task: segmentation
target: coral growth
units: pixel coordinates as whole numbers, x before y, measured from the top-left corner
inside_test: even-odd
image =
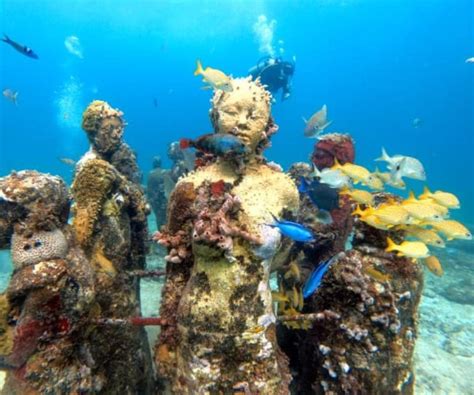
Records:
[[[73,183],[72,190],[75,202],[74,211],[74,225],[78,239],[81,245],[87,247],[90,243],[94,228],[104,204],[118,177],[116,172],[112,166],[104,160],[96,159],[91,159],[80,166]]]
[[[14,234],[11,243],[11,250],[13,263],[16,269],[29,265],[58,258],[62,259],[66,256],[68,249],[68,244],[62,231],[58,229],[51,231],[42,231],[26,234]]]
[[[198,190],[198,195],[195,204],[196,219],[194,223],[193,238],[193,242],[203,242],[209,245],[214,246],[224,251],[224,254],[229,261],[235,260],[232,255],[233,249],[233,238],[240,238],[254,244],[261,244],[260,238],[249,233],[244,226],[239,226],[232,223],[232,219],[238,219],[237,214],[241,207],[241,203],[238,197],[232,196],[229,192],[225,192],[222,179],[209,185],[203,184]],[[222,185],[222,189],[218,188]]]
[[[334,134],[327,134],[321,137],[317,143],[315,144],[314,151],[311,158],[312,162],[321,170],[325,168],[331,167],[335,164],[334,159],[335,157],[339,163],[343,164],[348,162],[353,163],[355,159],[354,143],[350,135],[333,133]]]

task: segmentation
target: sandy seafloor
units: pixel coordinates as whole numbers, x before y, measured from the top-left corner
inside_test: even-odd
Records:
[[[415,354],[416,394],[451,395],[474,395],[474,241],[453,241],[444,249],[433,249],[432,253],[437,254],[445,270],[444,276],[440,278],[426,271],[425,276],[425,285],[420,310],[419,332]],[[161,298],[162,280],[142,280],[141,288],[143,316],[157,316]],[[8,274],[2,273],[9,264],[9,254],[3,251],[0,255],[0,292],[4,289],[8,280]],[[164,262],[159,254],[151,254],[148,260],[149,268],[163,268]],[[147,327],[152,343],[157,338],[159,327]],[[0,372],[0,389],[3,384],[4,373]]]

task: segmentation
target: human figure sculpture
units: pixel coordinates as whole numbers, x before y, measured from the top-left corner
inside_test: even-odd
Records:
[[[142,190],[137,182],[139,173],[134,154],[122,140],[124,125],[121,112],[110,107],[105,101],[93,101],[85,111],[82,124],[91,145],[90,149],[78,163],[72,187],[73,205],[73,224],[78,240],[95,269],[96,279],[96,299],[99,309],[100,318],[109,319],[124,319],[140,315],[139,281],[128,273],[133,270],[145,269],[147,229],[146,215],[150,212]],[[91,341],[94,345],[92,356],[100,364],[107,373],[107,381],[103,387],[116,393],[149,393],[151,389],[151,361],[146,334],[143,328],[136,328],[129,325],[117,326],[110,324],[96,328],[91,334]]]
[[[269,279],[271,262],[278,256],[282,238],[277,229],[264,225],[273,222],[271,214],[282,216],[285,210],[293,211],[298,209],[298,193],[293,181],[274,166],[268,165],[260,154],[268,144],[270,135],[276,131],[270,115],[270,96],[258,81],[244,78],[232,80],[232,92],[216,91],[212,100],[211,118],[215,132],[235,135],[247,148],[242,157],[221,157],[180,179],[171,196],[168,209],[168,222],[164,231],[156,235],[157,240],[168,247],[167,266],[167,278],[163,291],[161,317],[167,322],[162,327],[155,357],[160,376],[169,390],[177,394],[218,393],[239,392],[269,394],[287,394],[290,377],[286,357],[279,351],[276,340]]]
[[[74,233],[67,221],[70,203],[66,184],[60,178],[32,171],[21,171],[0,179],[0,248],[10,247],[14,270],[5,294],[0,294],[0,369],[7,369],[6,381],[1,394],[97,393],[102,389],[104,380],[91,354],[91,348],[86,335],[90,323],[89,316],[94,300],[94,271],[75,240]]]

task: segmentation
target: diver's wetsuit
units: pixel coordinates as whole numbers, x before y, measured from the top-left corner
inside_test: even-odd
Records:
[[[250,75],[255,79],[259,77],[263,85],[266,85],[268,90],[275,94],[280,89],[282,89],[282,94],[281,99],[282,101],[288,98],[291,93],[291,78],[294,72],[295,64],[285,61],[280,58],[273,58],[268,56],[261,59],[254,67],[249,70]]]

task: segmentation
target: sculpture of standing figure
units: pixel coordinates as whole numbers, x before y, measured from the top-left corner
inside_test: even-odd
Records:
[[[139,283],[137,279],[127,273],[132,270],[145,268],[147,229],[146,217],[149,213],[149,209],[138,181],[140,177],[134,154],[122,140],[124,125],[121,112],[110,107],[105,101],[93,101],[84,112],[82,125],[91,144],[91,148],[78,163],[72,187],[73,201],[73,224],[78,240],[94,267],[96,274],[96,301],[99,307],[101,317],[116,319],[140,315]],[[91,334],[91,341],[94,345],[92,356],[107,373],[106,391],[125,393],[147,393],[151,391],[152,369],[148,343],[145,331],[130,326],[122,327],[107,325],[96,329]]]
[[[88,341],[89,314],[94,302],[94,271],[75,239],[73,229],[67,224],[70,202],[66,185],[60,178],[34,171],[20,171],[0,179],[0,248],[10,246],[14,270],[5,294],[0,294],[0,368],[8,371],[2,394],[98,393],[103,388],[104,378],[91,354],[91,347]]]
[[[167,267],[167,278],[163,291],[161,315],[168,324],[163,326],[156,350],[156,360],[160,375],[171,391],[177,394],[228,393],[235,391],[266,394],[287,394],[290,376],[286,357],[281,353],[276,342],[275,325],[269,281],[271,263],[281,251],[281,236],[278,230],[264,224],[272,223],[272,214],[282,216],[285,210],[294,211],[298,208],[298,192],[293,181],[274,166],[268,165],[260,155],[269,142],[269,136],[277,130],[270,116],[271,97],[259,83],[244,78],[232,80],[232,92],[215,91],[210,113],[215,132],[235,136],[245,148],[241,156],[223,156],[180,179],[170,198],[167,228],[155,237],[162,244],[168,246]]]

